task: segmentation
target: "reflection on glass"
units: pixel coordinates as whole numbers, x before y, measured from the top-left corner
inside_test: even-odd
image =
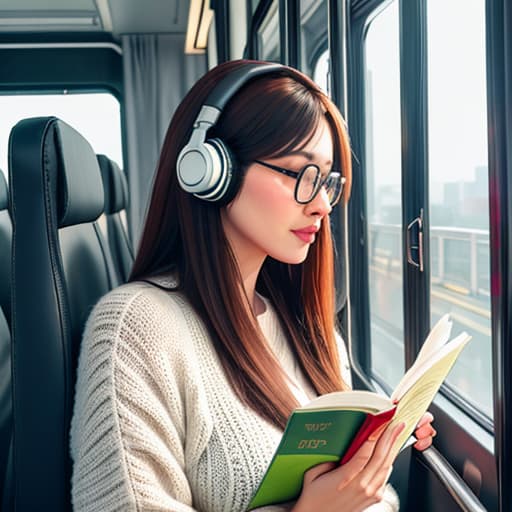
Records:
[[[369,263],[371,327],[371,351],[372,373],[391,387],[396,385],[404,372],[402,266],[401,255],[401,145],[400,112],[398,2],[395,1],[379,14],[369,26],[365,43],[365,78],[366,140],[365,173],[366,178],[369,245]]]
[[[328,5],[327,0],[300,0],[301,53],[300,62],[300,66],[301,70],[313,78],[313,79],[325,92],[329,93],[328,88],[328,78],[329,52],[327,48],[328,32]]]
[[[313,75],[313,80],[321,87],[324,92],[330,96],[329,64],[329,51],[325,50],[320,56],[317,61],[314,68]]]
[[[260,26],[257,32],[258,42],[258,53],[261,60],[276,62],[280,62],[280,39],[279,37],[280,31],[278,0],[274,0],[266,16]]]
[[[485,35],[485,0],[428,0],[429,105],[429,158],[431,230],[431,324],[435,323],[442,314],[450,312],[453,320],[455,333],[465,330],[473,337],[451,372],[447,382],[480,410],[492,418],[492,379],[491,354],[489,228],[487,151]],[[460,23],[460,12],[464,12],[464,23]],[[453,34],[454,26],[458,30],[455,38]]]

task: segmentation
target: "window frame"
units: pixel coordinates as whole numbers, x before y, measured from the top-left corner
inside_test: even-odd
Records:
[[[403,236],[402,259],[404,263],[404,341],[406,368],[411,365],[430,327],[430,271],[428,263],[425,273],[420,273],[406,264],[405,233],[406,226],[423,208],[424,222],[424,255],[430,256],[429,240],[427,87],[426,0],[411,2],[397,0],[400,4],[400,48],[402,123],[402,228]],[[464,474],[466,460],[478,461],[482,479],[481,499],[492,509],[498,496],[493,433],[488,424],[484,427],[464,401],[465,411],[450,399],[450,391],[446,385],[429,409],[434,413],[438,435],[435,443],[449,464],[440,465],[435,462],[439,455],[433,447],[426,453],[415,452],[414,456],[443,482],[452,466],[460,476]],[[366,198],[364,180],[357,180],[353,186],[349,210],[350,281],[352,312],[352,341],[356,384],[371,388],[379,387],[377,382],[370,377],[371,361],[369,337],[365,322],[369,315]],[[354,172],[361,175],[364,171],[365,123],[364,84],[364,43],[366,31],[373,20],[392,0],[357,0],[352,2],[349,15],[350,33],[348,59],[349,95],[348,116],[353,150],[357,158],[354,162]],[[467,503],[464,493],[465,483],[461,480],[462,488],[454,491],[461,503]],[[502,449],[503,459],[508,465],[505,476],[512,476],[512,462],[505,457],[506,451]],[[415,140],[414,151],[404,152],[406,140]],[[508,388],[512,394],[512,376],[508,375]],[[421,76],[420,83],[406,77]],[[508,410],[508,422],[512,424],[512,410]],[[506,185],[512,187],[512,171]],[[512,210],[508,209],[508,217],[512,226]],[[507,296],[512,298],[512,288]],[[508,311],[512,311],[512,307],[509,303]]]
[[[512,225],[512,209],[510,193],[512,189],[512,125],[510,121],[510,113],[512,82],[512,71],[510,64],[512,57],[512,13],[510,3],[506,0],[494,1],[486,0],[486,53],[487,65],[489,186],[491,265],[491,299],[493,367],[494,419],[494,434],[497,470],[498,472],[499,510],[510,510],[512,506],[512,491],[509,484],[512,478],[512,461],[509,455],[511,450],[512,436],[510,429],[512,422],[512,374],[508,367],[512,357],[512,323],[510,318],[512,310],[512,266],[510,259],[512,244],[510,229]]]
[[[27,86],[27,87],[15,89],[16,88],[9,89],[0,87],[0,97],[9,96],[60,96],[67,97],[75,95],[84,95],[107,94],[113,97],[119,104],[119,130],[121,150],[121,155],[122,161],[117,162],[122,168],[126,167],[126,152],[124,138],[124,113],[123,104],[116,90],[106,86],[100,87],[86,87],[78,85],[64,89],[55,87],[47,88],[39,88]],[[72,126],[82,133],[79,126],[74,125]],[[111,159],[114,156],[110,154],[108,155]],[[8,169],[5,169],[6,177]]]
[[[248,30],[248,46],[246,51],[248,59],[259,59],[261,54],[261,49],[259,48],[258,37],[258,32],[261,26],[269,12],[275,0],[260,0],[250,19]]]
[[[323,53],[325,51],[329,51],[329,33],[316,32],[310,31],[312,42],[309,53],[302,45],[303,33],[304,28],[310,28],[310,23],[313,29],[318,25],[317,19],[318,11],[314,11],[312,16],[307,20],[307,24],[302,22],[303,13],[302,10],[302,5],[300,5],[299,14],[299,41],[301,45],[300,52],[300,57],[299,61],[301,70],[311,77],[314,77],[314,68],[319,58]],[[329,10],[328,0],[317,0],[312,2],[313,6],[317,4],[325,4],[326,10]],[[304,51],[304,60],[302,59]],[[299,0],[298,4],[302,4]]]

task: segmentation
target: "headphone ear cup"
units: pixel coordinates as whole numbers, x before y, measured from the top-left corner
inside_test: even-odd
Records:
[[[226,204],[234,198],[239,188],[241,177],[239,172],[233,172],[236,166],[234,156],[227,146],[218,138],[214,138],[197,145],[186,145],[178,156],[177,165],[177,177],[182,189],[203,200]]]
[[[220,144],[222,144],[222,148],[226,155],[225,157],[229,164],[229,177],[226,183],[226,187],[224,193],[217,200],[221,206],[228,204],[235,198],[240,188],[243,178],[243,173],[235,156],[226,144],[217,139]]]
[[[228,198],[227,194],[231,195],[231,190],[233,183],[233,179],[237,173],[234,172],[234,158],[228,147],[218,138],[206,140],[204,146],[210,154],[212,166],[217,170],[217,178],[208,189],[194,194],[197,198],[213,202],[220,202],[224,203]]]
[[[196,194],[202,194],[213,189],[218,181],[221,169],[220,168],[221,163],[217,153],[212,147],[202,142],[199,144],[187,144],[181,151],[178,157],[176,166],[177,176],[180,185],[183,190],[189,193]]]

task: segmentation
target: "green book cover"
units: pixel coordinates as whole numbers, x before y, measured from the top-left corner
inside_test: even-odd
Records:
[[[296,499],[300,495],[304,473],[314,466],[324,462],[347,462],[371,433],[385,423],[392,419],[391,425],[403,422],[405,426],[393,449],[398,452],[413,432],[417,423],[430,404],[460,353],[471,337],[464,333],[449,342],[452,323],[446,314],[432,329],[414,363],[401,380],[390,397],[367,391],[349,391],[335,392],[320,396],[293,412],[288,421],[283,436],[269,467],[249,505],[248,511],[266,505],[282,503]]]
[[[282,440],[260,485],[249,506],[248,510],[271,504],[282,503],[295,499],[301,492],[303,476],[304,472],[314,466],[324,462],[340,461],[341,457],[346,451],[367,418],[368,413],[362,410],[343,410],[337,409],[317,410],[297,409],[291,416],[287,424]]]

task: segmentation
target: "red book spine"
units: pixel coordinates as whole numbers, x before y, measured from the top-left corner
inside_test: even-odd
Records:
[[[341,465],[347,463],[372,433],[392,419],[396,411],[396,406],[393,408],[377,414],[367,414],[366,418],[340,462]]]

